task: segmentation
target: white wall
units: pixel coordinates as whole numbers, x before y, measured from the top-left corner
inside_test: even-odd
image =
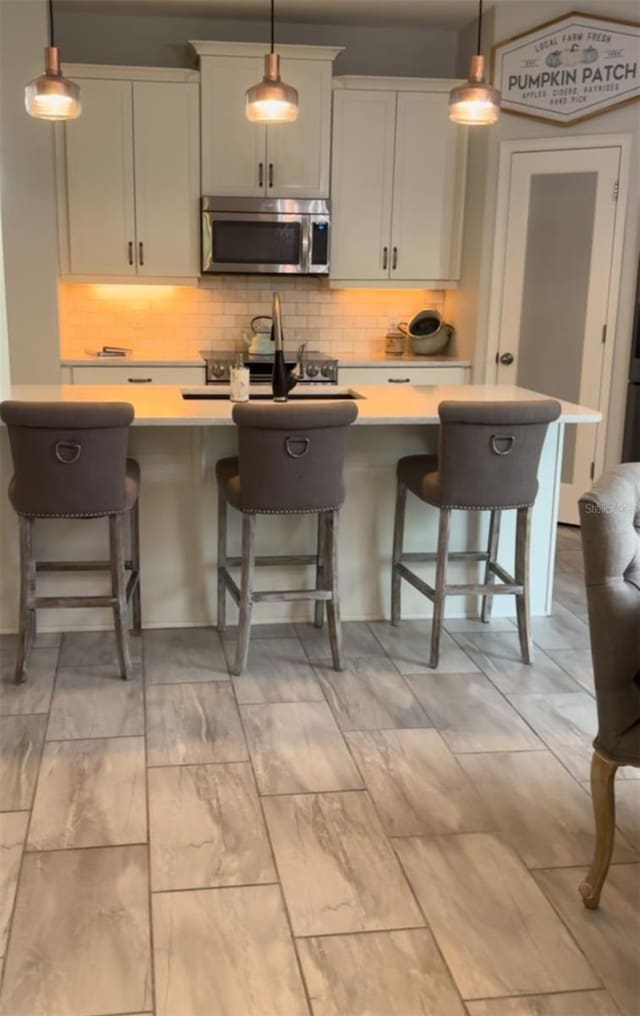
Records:
[[[622,276],[615,338],[615,349],[604,467],[620,462],[639,243],[640,195],[640,104],[631,104],[569,127],[559,127],[506,113],[502,114],[496,126],[482,130],[485,136],[471,144],[468,168],[467,211],[461,295],[451,300],[465,333],[465,344],[476,345],[476,381],[484,377],[495,214],[497,195],[497,177],[500,142],[539,138],[558,138],[602,134],[628,134],[632,139],[631,174],[624,243]],[[489,22],[486,43],[506,39],[573,10],[575,5],[554,0],[536,0],[535,5],[515,1],[499,4],[494,10],[493,23]],[[637,17],[637,3],[607,0],[606,16],[632,20]],[[596,11],[599,5],[581,3],[580,9]],[[475,335],[469,334],[475,324]]]
[[[268,23],[266,19],[255,21],[182,16],[178,14],[140,14],[138,10],[126,14],[121,8],[109,12],[85,7],[80,10],[61,5],[56,16],[57,31],[65,59],[71,62],[81,62],[165,66],[194,66],[194,53],[187,44],[189,39],[266,42],[268,38]],[[277,42],[343,46],[347,51],[336,60],[335,73],[454,77],[457,46],[457,32],[451,29],[375,26],[281,23],[277,25]]]

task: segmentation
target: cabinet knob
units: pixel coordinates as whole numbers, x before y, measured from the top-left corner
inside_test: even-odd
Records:
[[[392,252],[392,270],[396,270],[398,263],[398,248],[394,245]]]
[[[507,366],[511,365],[514,361],[514,357],[513,354],[507,352],[500,355],[499,360],[500,363]]]
[[[258,185],[261,189],[264,185],[264,166],[263,162],[258,162]]]
[[[388,246],[383,247],[382,262],[382,267],[385,271],[388,267]]]
[[[144,246],[143,242],[139,242],[139,265],[142,266],[144,265]]]
[[[271,189],[274,185],[274,164],[270,161],[268,168],[268,185]]]
[[[388,383],[397,384],[407,384],[411,383],[411,378],[387,378]]]
[[[134,265],[134,259],[133,250],[134,246],[132,241],[128,241],[128,261],[129,265]]]
[[[152,377],[136,378],[130,377],[127,379],[128,383],[141,384],[148,383],[152,383]]]

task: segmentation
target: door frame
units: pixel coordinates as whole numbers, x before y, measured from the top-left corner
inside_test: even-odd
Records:
[[[513,155],[547,151],[552,152],[586,148],[620,148],[620,167],[613,236],[610,283],[605,317],[607,340],[605,345],[599,407],[589,407],[599,409],[603,421],[598,425],[594,459],[596,477],[603,471],[606,444],[621,276],[622,260],[629,181],[632,137],[628,134],[600,134],[596,135],[575,135],[565,138],[552,137],[500,142],[493,251],[491,261],[486,357],[484,366],[486,379],[495,383],[497,372],[496,357],[498,346],[508,231],[511,172]]]

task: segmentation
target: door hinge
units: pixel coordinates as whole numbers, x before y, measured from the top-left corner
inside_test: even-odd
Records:
[[[595,462],[592,461],[590,467],[590,478],[592,481],[595,477]]]
[[[602,327],[602,343],[604,344],[606,343],[607,329],[607,324],[605,323]]]
[[[619,195],[619,180],[614,181],[613,192],[613,200],[617,202]]]

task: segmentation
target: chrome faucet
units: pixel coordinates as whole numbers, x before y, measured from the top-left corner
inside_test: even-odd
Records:
[[[278,293],[274,291],[272,305],[272,340],[275,344],[272,380],[273,401],[278,402],[286,402],[288,394],[302,376],[305,345],[299,346],[297,354],[296,365],[292,370],[287,371],[284,357],[281,300]]]

